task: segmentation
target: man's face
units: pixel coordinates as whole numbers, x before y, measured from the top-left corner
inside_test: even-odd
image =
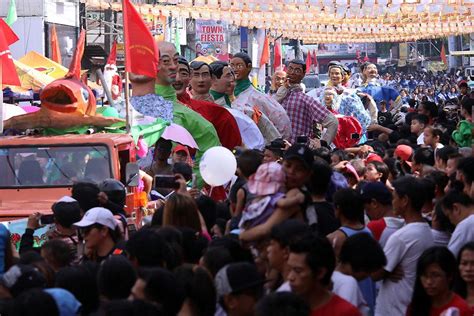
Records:
[[[158,72],[157,77],[159,82],[171,84],[175,82],[177,74],[178,68],[178,58],[179,56],[176,50],[173,46],[167,45],[160,50],[160,58],[158,66]]]
[[[292,292],[296,294],[301,296],[305,296],[312,291],[314,287],[314,283],[317,281],[312,271],[306,262],[306,254],[302,254],[290,253],[287,263],[290,269],[290,272],[288,276],[288,279]]]
[[[370,64],[364,69],[363,74],[368,80],[377,78],[378,74],[378,72],[377,68],[374,64]]]
[[[342,83],[343,76],[342,71],[339,67],[331,67],[329,74],[330,79],[332,84],[335,86],[336,86]]]
[[[284,160],[282,166],[287,178],[286,186],[288,190],[289,189],[302,187],[306,183],[310,176],[310,171],[307,169],[302,161],[298,159],[288,159]]]
[[[238,80],[247,79],[251,71],[251,64],[247,65],[243,59],[236,57],[238,58],[232,58],[230,63],[230,67],[232,68],[235,73],[236,80]]]
[[[186,65],[182,64],[178,64],[178,70],[175,82],[172,85],[174,89],[175,89],[178,96],[179,96],[185,93],[190,81],[190,73],[189,69]]]
[[[456,159],[448,159],[447,161],[446,172],[448,176],[450,176],[457,171],[457,166]]]
[[[287,74],[288,80],[290,84],[298,84],[301,82],[305,75],[305,73],[302,65],[293,63],[290,63],[287,69]]]
[[[211,75],[209,67],[210,66],[204,65],[198,69],[192,71],[190,83],[193,91],[194,91],[198,94],[206,94],[208,93],[211,86]]]
[[[286,247],[282,247],[279,242],[276,241],[272,239],[267,247],[267,256],[270,267],[279,271],[282,272],[282,269],[288,258],[288,248]]]
[[[272,151],[266,148],[264,152],[263,163],[276,162],[281,158]]]
[[[410,128],[412,134],[413,133],[417,135],[421,135],[419,134],[422,133],[424,129],[424,124],[422,124],[417,120],[412,120]]]
[[[287,76],[286,72],[282,71],[276,71],[273,77],[273,83],[276,90],[277,90],[282,86],[284,85],[287,78]]]
[[[224,93],[228,94],[227,91],[232,90],[231,93],[233,93],[233,91],[235,83],[235,76],[232,70],[229,66],[227,66],[223,68],[223,72],[220,79],[214,76],[212,80],[212,89],[220,93]]]
[[[179,151],[174,153],[172,158],[174,163],[178,163],[183,162],[181,163],[186,163],[188,159],[187,153],[184,151]]]
[[[393,210],[395,215],[401,215],[405,206],[403,202],[403,199],[399,196],[395,190],[392,193],[392,204]]]

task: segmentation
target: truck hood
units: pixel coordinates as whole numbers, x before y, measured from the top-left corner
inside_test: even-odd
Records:
[[[13,189],[0,189],[0,221],[27,217],[31,214],[37,212],[45,214],[51,213],[51,205],[65,195],[71,196],[71,187],[65,188],[49,188],[41,189],[43,188]]]

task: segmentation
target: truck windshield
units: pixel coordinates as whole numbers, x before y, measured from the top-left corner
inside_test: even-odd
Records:
[[[96,145],[90,145],[78,146],[69,146],[33,147],[0,147],[0,188],[42,187],[61,186],[71,186],[75,181],[87,179],[99,182],[107,178],[111,178],[110,154],[106,146]]]

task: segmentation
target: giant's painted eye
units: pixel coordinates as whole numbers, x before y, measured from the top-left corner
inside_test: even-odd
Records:
[[[83,98],[86,104],[87,102],[88,104],[89,98],[89,93],[87,89],[83,88],[81,88],[81,93]]]

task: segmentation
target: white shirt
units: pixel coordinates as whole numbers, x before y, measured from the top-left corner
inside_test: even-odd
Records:
[[[365,300],[358,285],[357,280],[353,277],[349,275],[344,274],[338,271],[334,271],[331,278],[333,285],[332,293],[336,294],[358,308],[362,315],[366,316],[370,314],[370,309]]]
[[[417,141],[417,145],[424,145],[424,133],[422,133],[418,136]]]
[[[387,279],[383,280],[376,302],[375,316],[405,316],[407,307],[411,301],[416,275],[416,268],[417,262],[423,251],[434,245],[434,241],[430,227],[427,222],[414,222],[406,225],[392,234],[385,245],[384,250],[387,260],[387,264],[384,269],[389,272],[394,271],[397,266],[400,265],[404,275],[400,281],[394,282]]]
[[[291,288],[289,282],[290,281],[287,281],[283,283],[276,291],[277,292],[291,292]]]
[[[461,248],[468,242],[474,241],[474,214],[469,216],[456,225],[455,229],[450,239],[448,246],[449,250],[457,257]]]

